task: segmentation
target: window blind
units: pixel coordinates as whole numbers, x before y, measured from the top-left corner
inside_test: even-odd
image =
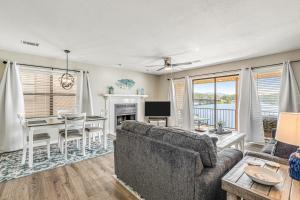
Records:
[[[25,111],[26,117],[43,117],[47,116],[56,115],[58,110],[75,110],[76,108],[77,75],[75,73],[71,75],[73,75],[75,79],[75,84],[70,90],[66,90],[61,87],[59,79],[64,72],[65,71],[49,70],[45,70],[37,69],[29,67],[21,67],[20,72],[21,80],[23,88],[24,98]]]
[[[279,104],[280,86],[281,76],[282,70],[282,66],[275,66],[273,67],[263,68],[254,70],[254,74],[256,79],[257,89],[257,91],[261,107],[262,115],[265,117],[277,117],[278,115]]]
[[[183,109],[184,93],[184,89],[185,83],[184,85],[184,80],[175,80],[174,83],[175,88],[176,102],[177,111],[178,125],[180,127],[182,127],[183,123]]]

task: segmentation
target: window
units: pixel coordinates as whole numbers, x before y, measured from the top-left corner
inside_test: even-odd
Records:
[[[216,127],[216,123],[221,121],[224,123],[224,127],[233,129],[237,129],[237,110],[238,80],[238,76],[234,75],[230,76],[227,76],[202,79],[193,80],[193,100],[194,104],[195,126],[196,129],[200,129],[200,124],[206,124],[212,127]]]
[[[281,79],[282,67],[269,67],[267,68],[263,68],[254,70],[254,74],[256,79],[257,89],[257,91],[261,107],[263,117],[264,116],[269,116],[276,117],[277,119],[278,113],[279,100],[280,90],[280,83]]]
[[[52,115],[56,115],[58,110],[76,110],[76,81],[77,77],[76,74],[72,74],[75,79],[75,83],[73,87],[69,90],[63,89],[60,85],[59,79],[64,71],[52,71],[37,69],[26,67],[21,67],[20,73],[21,77],[21,80],[23,87],[25,110],[26,117],[43,117]]]
[[[271,132],[273,128],[276,128],[279,109],[279,103],[280,87],[282,68],[281,66],[273,66],[275,67],[259,68],[254,70],[254,75],[256,79],[257,91],[261,107],[265,137],[271,137]]]

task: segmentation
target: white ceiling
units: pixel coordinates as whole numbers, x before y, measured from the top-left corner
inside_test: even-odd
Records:
[[[161,56],[173,55],[173,62],[182,62],[200,59],[203,61],[196,66],[203,66],[215,63],[225,62],[270,54],[300,48],[300,0],[180,0],[50,0],[46,1],[38,0],[1,0],[0,25],[1,29],[0,40],[0,49],[56,58],[66,58],[62,49],[71,49],[70,60],[102,66],[116,66],[121,63],[125,68],[146,72],[145,65],[162,64]],[[40,47],[31,47],[20,43],[21,39],[40,43]]]

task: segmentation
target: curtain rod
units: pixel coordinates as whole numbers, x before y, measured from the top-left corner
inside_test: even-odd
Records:
[[[235,69],[237,70],[230,70],[219,72],[208,73],[199,75],[192,75],[188,77],[191,77],[204,76],[209,75],[213,75],[222,73],[235,72],[240,71],[240,69]],[[284,64],[282,63],[273,63],[275,64],[270,64],[266,65],[258,66],[251,67],[251,69],[255,69],[267,67],[279,65]],[[176,80],[186,78],[184,77],[176,77],[178,78],[173,78],[173,80]],[[290,63],[299,62],[300,62],[300,60],[292,60],[294,61],[290,61]],[[166,79],[169,80],[170,80],[170,78]]]
[[[212,75],[224,73],[233,72],[237,72],[241,70],[239,69],[235,69],[237,70],[230,70],[219,72],[208,73],[199,75],[192,75],[187,77],[194,77],[201,76]],[[176,77],[178,78],[173,78],[173,80],[183,79],[186,77]],[[170,80],[170,78],[166,79],[169,80]],[[236,75],[235,73],[234,75]]]
[[[20,63],[16,63],[19,65],[33,67],[44,68],[53,70],[53,69],[57,70],[61,70],[65,71],[65,69],[54,67],[43,66],[39,65],[26,64]],[[75,70],[69,69],[69,71],[78,72],[76,73],[80,72],[79,70]],[[3,61],[3,64],[7,64],[7,61]],[[84,72],[89,73],[88,71],[83,71],[84,73],[86,73]]]

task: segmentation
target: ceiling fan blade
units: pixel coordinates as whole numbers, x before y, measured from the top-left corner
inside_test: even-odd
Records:
[[[166,68],[165,66],[163,67],[156,70],[156,71],[160,71]]]
[[[145,67],[149,68],[156,67],[160,67],[165,65],[148,65],[150,66],[145,66]]]
[[[201,62],[201,60],[195,60],[193,61],[181,63],[176,63],[171,65],[175,67],[178,66],[185,65],[189,65],[199,62]]]
[[[185,62],[183,63],[176,63],[171,65],[175,67],[177,66],[186,65],[194,64],[191,62]]]

